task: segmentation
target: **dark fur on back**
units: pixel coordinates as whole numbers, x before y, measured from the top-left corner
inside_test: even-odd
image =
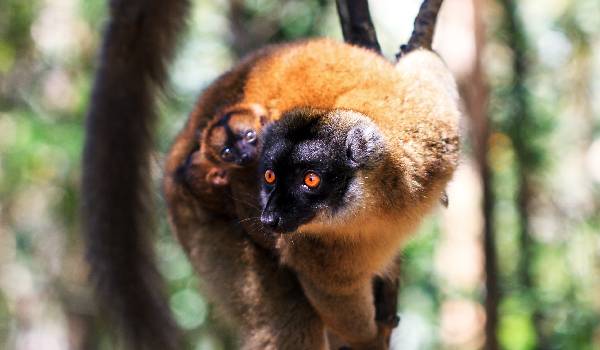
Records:
[[[166,78],[166,66],[173,53],[177,34],[181,31],[188,8],[188,0],[111,0],[110,5],[110,19],[106,28],[87,119],[85,147],[83,161],[83,214],[88,259],[91,266],[91,275],[101,304],[118,323],[126,336],[128,346],[135,349],[178,349],[179,345],[176,327],[162,293],[162,281],[154,264],[152,247],[147,237],[152,230],[149,218],[152,212],[150,190],[150,172],[149,161],[153,135],[152,130],[156,114],[155,98]]]

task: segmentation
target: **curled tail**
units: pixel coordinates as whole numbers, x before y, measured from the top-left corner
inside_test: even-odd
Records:
[[[418,48],[431,49],[431,46],[435,29],[438,13],[442,4],[443,0],[424,0],[414,21],[414,29],[408,42],[400,47],[400,51],[396,56],[397,59],[410,52]]]
[[[100,303],[121,329],[131,349],[179,349],[178,331],[162,292],[163,283],[154,262],[152,246],[148,236],[152,229],[150,217],[152,213],[150,185],[149,155],[152,143],[152,130],[156,114],[155,98],[167,77],[167,64],[173,54],[177,35],[182,29],[188,7],[188,0],[110,0],[110,19],[106,27],[87,118],[85,146],[83,158],[83,199],[82,212],[88,260],[91,267],[91,275]]]

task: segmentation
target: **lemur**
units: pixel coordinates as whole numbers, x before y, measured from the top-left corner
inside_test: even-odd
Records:
[[[268,129],[262,161],[263,168],[270,160],[272,145],[291,137],[291,143],[303,141],[310,144],[303,154],[286,152],[287,159],[308,162],[310,152],[318,153],[319,164],[336,163],[339,171],[308,171],[303,186],[324,188],[325,183],[336,183],[335,196],[317,204],[329,213],[323,217],[313,218],[317,210],[296,197],[284,204],[308,212],[293,219],[274,209],[275,201],[264,200],[262,222],[278,231],[300,231],[290,235],[279,236],[276,243],[279,259],[298,274],[304,291],[327,327],[355,348],[378,348],[385,345],[372,343],[377,339],[371,285],[372,276],[382,273],[406,236],[441,195],[444,187],[455,165],[457,149],[457,101],[452,78],[439,58],[429,51],[419,50],[401,59],[396,67],[369,51],[328,40],[320,39],[271,48],[268,54],[257,58],[249,71],[243,70],[245,79],[240,90],[241,98],[232,103],[256,103],[270,109],[283,111],[281,120]],[[248,193],[257,176],[246,169],[232,172],[232,192],[235,199],[236,192],[250,201],[257,193]],[[359,194],[344,198],[349,183],[347,176],[384,170],[389,177],[368,175]],[[323,294],[330,298],[341,287],[344,298],[350,298],[350,289],[361,286],[352,304],[353,313],[341,312],[339,301],[323,302]],[[243,221],[258,216],[256,204],[237,201],[238,217]],[[316,265],[312,254],[318,254],[320,245],[335,247],[336,254],[323,254]],[[312,138],[327,132],[339,142],[313,142]],[[341,209],[345,202],[353,204],[361,218],[354,219],[351,211]],[[274,181],[271,176],[279,179],[278,170],[265,169],[265,182]],[[348,286],[340,287],[338,274],[349,274],[340,279],[348,283],[349,275],[357,278]],[[256,221],[248,220],[247,231],[257,231]],[[339,159],[351,154],[354,168]],[[307,233],[337,231],[333,236],[308,234]],[[339,221],[349,225],[342,228],[333,213],[344,216]],[[191,119],[187,128],[193,130],[198,121]],[[337,174],[334,181],[320,173]],[[402,235],[389,228],[399,225]],[[343,261],[344,250],[347,246],[352,247]],[[353,227],[361,227],[364,231],[352,233]],[[304,124],[303,119],[309,120],[310,127],[295,125]],[[225,89],[218,82],[211,89]],[[389,207],[397,209],[386,213],[382,208]],[[351,264],[355,257],[363,266]],[[299,109],[305,103],[312,108]],[[368,215],[359,210],[366,206]],[[298,131],[288,133],[285,127]],[[302,139],[307,132],[315,133]],[[343,67],[337,64],[344,59]],[[373,230],[381,231],[373,236]],[[325,81],[332,83],[323,87]],[[279,79],[268,80],[272,76]]]
[[[458,149],[458,105],[453,81],[440,59],[429,51],[419,50],[407,55],[388,71],[360,68],[378,83],[370,86],[367,77],[358,92],[351,91],[340,98],[342,102],[331,108],[297,108],[285,113],[279,121],[267,127],[259,168],[264,177],[261,193],[261,223],[282,234],[277,243],[281,262],[296,272],[305,294],[328,328],[349,344],[352,349],[383,349],[374,310],[371,283],[373,276],[384,273],[404,241],[439,198],[456,165]],[[319,57],[327,64],[326,54]]]
[[[278,119],[272,110],[270,114],[260,105],[255,104],[233,103],[233,105],[222,108],[216,113],[199,134],[197,148],[188,157],[185,163],[183,176],[187,187],[195,196],[202,206],[214,212],[220,208],[227,208],[224,212],[231,212],[229,207],[232,198],[225,187],[229,182],[229,174],[232,169],[247,166],[256,160],[258,145],[258,134],[266,121]],[[396,308],[397,278],[378,278],[374,283],[374,291],[377,296],[376,300],[378,313],[377,318],[388,326],[385,334],[386,340],[397,323]],[[273,250],[274,237],[265,237],[263,232],[255,230],[249,230],[253,241],[263,248]],[[199,108],[195,108],[191,118],[200,119]],[[252,160],[248,163],[243,163],[243,155],[249,155]],[[396,272],[388,277],[398,276]],[[247,196],[246,201],[250,200],[251,196]]]
[[[152,98],[165,80],[165,67],[175,42],[175,34],[180,30],[187,7],[187,1],[133,1],[111,0],[111,19],[107,27],[87,124],[86,149],[84,153],[84,211],[89,259],[92,265],[92,274],[101,298],[116,315],[134,348],[179,348],[174,325],[157,287],[158,281],[149,246],[144,240],[149,216],[147,205],[148,156],[151,123],[155,108]],[[180,240],[202,276],[212,282],[207,284],[223,308],[241,327],[245,348],[259,349],[280,348],[319,349],[327,346],[322,316],[318,315],[300,287],[294,273],[285,267],[281,267],[271,251],[256,245],[235,222],[242,221],[248,227],[250,217],[243,212],[261,211],[257,199],[260,176],[248,169],[234,170],[230,183],[237,218],[232,219],[230,210],[212,210],[213,205],[198,201],[192,189],[194,178],[188,173],[195,163],[196,133],[219,110],[240,100],[243,90],[235,83],[252,69],[251,60],[270,54],[268,48],[255,54],[218,80],[219,91],[209,88],[196,106],[202,116],[197,120],[190,120],[174,144],[167,162],[165,188],[172,221]],[[430,69],[423,66],[414,66],[418,70]]]

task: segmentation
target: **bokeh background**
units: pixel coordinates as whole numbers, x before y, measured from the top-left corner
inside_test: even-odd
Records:
[[[401,349],[477,349],[498,344],[503,349],[600,349],[600,2],[596,0],[445,0],[434,45],[456,75],[464,102],[464,146],[460,168],[448,189],[450,208],[441,208],[425,222],[404,251],[399,312],[402,320],[393,342]],[[99,0],[1,0],[0,5],[0,349],[113,349],[109,325],[101,320],[89,288],[78,214],[83,126],[102,28],[106,20],[106,3]],[[154,177],[159,181],[163,155],[201,90],[243,54],[263,44],[310,36],[342,37],[333,0],[196,0],[172,70],[172,84],[161,104],[161,118],[157,130]],[[186,334],[190,349],[235,349],[234,337],[212,317],[211,307],[198,292],[199,280],[169,232],[158,185],[155,189],[160,230],[155,239],[160,268],[168,282],[170,305]],[[420,0],[371,0],[371,12],[384,51],[390,59],[410,34]]]

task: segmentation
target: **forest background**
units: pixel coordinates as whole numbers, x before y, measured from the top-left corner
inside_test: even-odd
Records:
[[[404,250],[399,312],[402,319],[393,341],[401,349],[494,349],[600,349],[600,75],[600,3],[596,0],[445,0],[433,45],[456,75],[464,102],[463,153],[460,167],[448,189],[450,207],[438,209]],[[107,17],[105,0],[1,0],[0,5],[0,349],[113,349],[108,325],[101,320],[88,283],[78,211],[80,203],[80,165],[84,121],[102,29]],[[203,88],[244,54],[267,43],[321,35],[342,39],[334,2],[322,0],[196,0],[171,73],[171,87],[162,102],[153,161],[159,230],[155,243],[161,270],[169,284],[169,302],[191,349],[234,349],[234,337],[214,319],[212,309],[199,292],[200,281],[169,231],[159,186],[163,155]],[[384,53],[390,58],[409,37],[420,0],[371,0],[371,13]]]

